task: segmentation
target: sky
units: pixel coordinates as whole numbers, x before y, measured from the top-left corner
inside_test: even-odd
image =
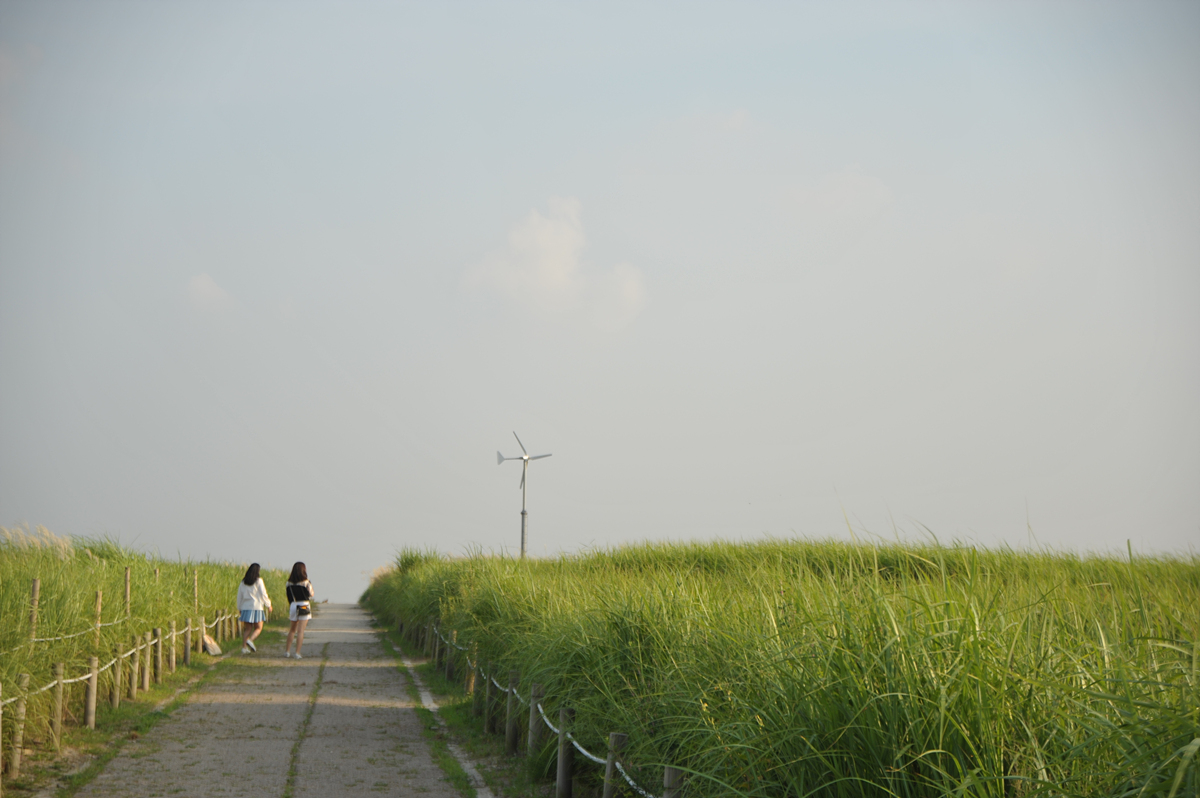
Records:
[[[538,557],[645,541],[793,539],[926,540],[1083,552],[1195,553],[1200,531],[1200,5],[1191,2],[1107,3],[27,3],[2,0],[0,29],[0,525],[41,524],[62,535],[105,536],[161,555],[307,565],[319,597],[351,602],[401,548],[518,553],[521,464],[495,460],[519,453],[514,431],[534,455],[528,486],[530,554]]]

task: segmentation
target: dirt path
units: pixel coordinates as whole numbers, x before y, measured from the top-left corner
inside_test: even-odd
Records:
[[[421,795],[430,798],[456,798],[458,794],[432,760],[396,662],[380,645],[366,613],[354,605],[323,605],[320,616],[309,624],[302,661],[284,659],[282,646],[261,646],[258,655],[235,656],[179,709],[144,738],[131,742],[80,795],[94,798],[124,796],[282,796],[288,788],[290,769],[295,798],[328,798],[341,795]]]

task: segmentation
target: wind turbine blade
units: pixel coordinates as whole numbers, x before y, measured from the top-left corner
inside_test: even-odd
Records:
[[[527,451],[521,442],[519,438],[514,431],[514,436],[517,440],[522,450],[523,454],[527,455]]]
[[[535,456],[528,458],[531,460],[541,459],[552,456],[552,454],[544,454],[542,455]]]
[[[500,465],[505,459],[502,454],[498,451],[497,452],[497,464]]]

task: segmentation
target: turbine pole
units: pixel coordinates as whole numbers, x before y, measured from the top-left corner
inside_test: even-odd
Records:
[[[526,487],[527,481],[528,459],[523,459],[522,495],[521,528],[520,547],[520,556],[523,560],[526,556],[527,540],[527,521],[526,498]]]

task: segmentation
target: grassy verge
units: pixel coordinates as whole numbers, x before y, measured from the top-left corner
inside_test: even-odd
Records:
[[[27,739],[27,746],[20,779],[4,781],[4,791],[7,798],[43,795],[52,790],[58,798],[69,798],[103,772],[108,763],[120,753],[126,742],[144,736],[186,702],[189,694],[237,663],[236,658],[216,658],[203,654],[193,654],[192,665],[184,666],[180,657],[176,672],[165,674],[163,685],[152,684],[149,691],[140,691],[135,702],[123,696],[119,709],[113,710],[105,691],[99,696],[95,730],[73,724],[69,716],[64,724],[61,753],[57,756],[37,738]],[[282,638],[279,622],[272,622],[258,640],[268,644],[279,642]],[[286,620],[281,626],[286,631]]]
[[[496,794],[517,798],[544,796],[554,786],[543,781],[549,766],[543,761],[532,762],[524,758],[509,758],[504,756],[504,740],[502,736],[489,734],[484,730],[483,719],[471,715],[472,697],[466,693],[462,682],[446,680],[443,671],[424,660],[425,654],[393,631],[382,633],[398,659],[401,654],[421,663],[415,665],[415,671],[438,705],[437,717],[426,709],[417,709],[423,724],[423,731],[433,750],[435,759],[451,781],[465,795],[474,798],[475,790],[470,785],[470,779],[447,747],[447,740],[452,741],[471,758],[485,782]],[[408,680],[408,693],[415,703],[420,704],[420,698],[415,684]]]
[[[666,765],[686,772],[688,794],[756,798],[816,794],[869,798],[885,795],[925,798],[1055,795],[1085,796],[1200,795],[1200,633],[1194,603],[1200,591],[1200,555],[1145,557],[1128,552],[1103,556],[979,549],[963,545],[865,545],[801,541],[767,541],[754,544],[649,544],[547,560],[476,556],[450,559],[429,553],[402,551],[393,570],[378,573],[362,600],[385,625],[438,623],[501,673],[520,672],[522,696],[536,683],[544,686],[547,710],[575,709],[573,733],[583,747],[600,754],[612,730],[628,734],[625,758],[642,787],[660,784]],[[479,724],[450,695],[440,715],[469,732]],[[424,671],[434,692],[448,693],[438,674]]]

